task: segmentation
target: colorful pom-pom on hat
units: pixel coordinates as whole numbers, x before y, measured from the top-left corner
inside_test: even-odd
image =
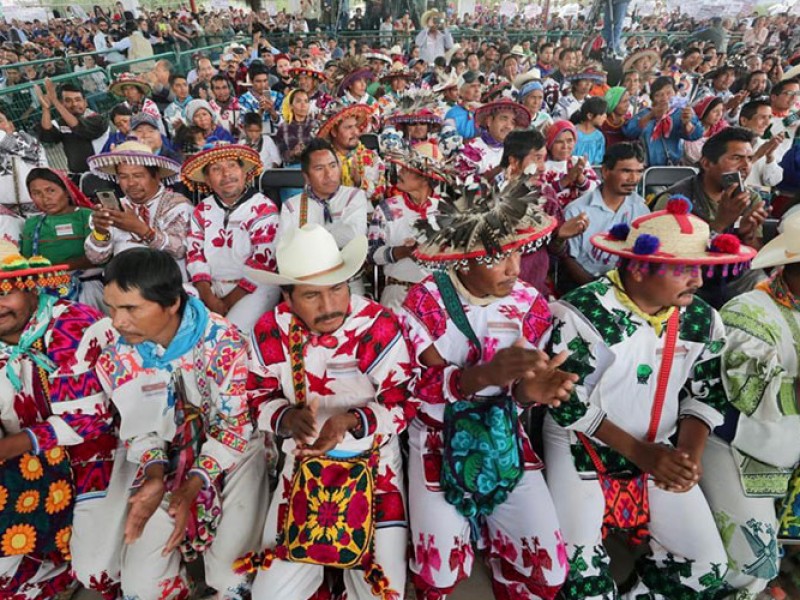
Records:
[[[52,290],[63,291],[69,286],[71,279],[67,265],[52,265],[49,260],[41,256],[34,256],[28,259],[19,254],[17,247],[11,242],[0,240],[0,295],[5,295],[15,290],[28,292],[43,290]]]

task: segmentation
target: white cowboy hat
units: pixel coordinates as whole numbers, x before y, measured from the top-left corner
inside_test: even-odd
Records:
[[[751,264],[753,269],[765,268],[800,262],[800,211],[784,219],[782,226],[783,232],[763,246]]]
[[[519,75],[513,80],[513,85],[517,90],[521,90],[525,85],[531,81],[540,80],[542,79],[540,70],[534,67],[526,72]]]
[[[438,18],[443,14],[441,12],[435,9],[430,9],[422,14],[420,21],[421,28],[427,28],[429,19]]]
[[[444,57],[447,65],[450,63],[454,54],[462,49],[461,43],[455,43],[450,49],[445,52]]]
[[[340,251],[333,236],[323,226],[316,224],[308,224],[300,228],[284,232],[276,250],[277,273],[247,267],[245,271],[248,278],[264,284],[275,285],[299,285],[332,286],[347,281],[361,269],[367,255],[368,245],[366,236],[358,236],[345,245]]]

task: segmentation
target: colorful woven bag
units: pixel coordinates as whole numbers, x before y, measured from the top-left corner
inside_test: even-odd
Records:
[[[642,473],[636,476],[626,477],[616,474],[609,474],[604,466],[596,449],[583,433],[576,434],[594,464],[605,501],[602,534],[604,539],[613,530],[622,530],[628,532],[630,544],[637,545],[645,542],[649,537],[648,527],[650,515],[648,488],[648,473]],[[651,443],[655,440],[662,414],[666,391],[675,351],[679,322],[679,310],[675,308],[667,324],[665,345],[659,372],[657,386],[646,440]]]
[[[442,464],[440,485],[447,501],[463,515],[472,519],[478,516],[491,514],[495,507],[503,503],[522,477],[523,472],[522,449],[515,404],[509,396],[502,396],[494,398],[481,398],[477,400],[464,400],[447,404],[444,413]],[[436,271],[434,278],[449,316],[461,332],[480,350],[481,344],[469,323],[449,275]]]

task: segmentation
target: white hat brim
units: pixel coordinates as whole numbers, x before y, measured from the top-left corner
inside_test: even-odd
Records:
[[[800,262],[800,252],[792,252],[787,247],[788,235],[792,234],[782,233],[763,246],[754,259],[751,266],[754,269],[760,269],[785,265]]]
[[[299,279],[284,276],[277,273],[246,267],[245,272],[245,277],[262,284],[283,286],[290,285],[333,286],[347,281],[360,271],[366,259],[368,251],[368,242],[366,236],[358,236],[345,245],[341,251],[342,262],[341,266],[334,270],[326,272],[317,276]]]

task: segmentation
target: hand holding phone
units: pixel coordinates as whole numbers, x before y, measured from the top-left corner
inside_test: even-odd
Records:
[[[98,191],[97,196],[98,200],[103,207],[107,209],[112,210],[120,211],[122,210],[120,202],[112,191]]]
[[[744,184],[741,174],[738,170],[737,171],[724,173],[723,172],[721,182],[723,190],[726,190],[735,185],[737,186],[737,191],[734,193],[741,193],[745,191]]]

